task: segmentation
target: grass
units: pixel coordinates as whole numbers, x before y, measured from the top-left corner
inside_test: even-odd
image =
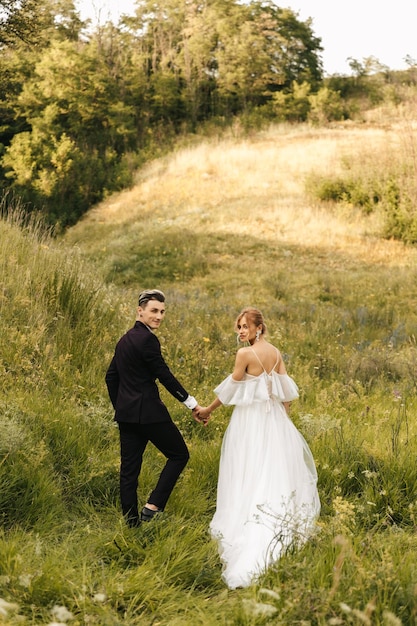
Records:
[[[251,625],[268,623],[327,626],[348,624],[407,625],[415,624],[417,577],[415,566],[417,505],[415,399],[417,315],[416,248],[382,238],[378,217],[351,206],[337,208],[311,198],[305,188],[310,177],[343,171],[343,160],[362,144],[379,155],[388,141],[397,141],[399,129],[373,126],[315,129],[301,126],[271,128],[247,139],[206,140],[182,149],[142,170],[134,188],[107,199],[59,240],[52,240],[37,222],[25,226],[17,208],[1,220],[0,364],[2,392],[0,409],[0,623],[12,624],[180,625]],[[317,534],[299,551],[290,552],[256,584],[245,590],[227,591],[222,582],[218,553],[207,532],[214,509],[220,443],[232,409],[220,408],[207,428],[200,427],[164,389],[161,393],[190,447],[191,459],[176,487],[163,518],[154,525],[131,531],[122,523],[118,499],[118,442],[103,378],[117,338],[133,323],[137,291],[152,285],[165,290],[168,297],[167,319],[158,334],[171,369],[201,403],[210,402],[214,387],[231,371],[237,346],[232,324],[240,308],[252,303],[265,313],[270,340],[283,350],[289,372],[300,386],[300,398],[292,407],[292,418],[310,444],[317,464],[322,511]],[[151,447],[146,453],[139,491],[140,500],[145,500],[164,461]]]

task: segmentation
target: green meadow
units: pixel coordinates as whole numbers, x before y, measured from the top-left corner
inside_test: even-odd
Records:
[[[417,251],[412,238],[389,236],[395,207],[395,224],[407,230],[416,198],[415,178],[403,175],[415,166],[415,130],[408,120],[399,118],[393,123],[341,124],[326,128],[279,125],[245,136],[238,132],[186,143],[138,171],[133,187],[106,199],[63,235],[54,238],[35,217],[28,221],[17,200],[7,211],[5,199],[0,224],[0,624],[20,625],[181,626],[284,624],[304,626],[362,625],[411,626],[417,622],[417,427],[416,423],[417,321]],[[160,521],[130,530],[121,517],[118,498],[118,435],[103,379],[118,337],[133,324],[138,291],[157,286],[167,293],[167,316],[158,334],[166,360],[177,377],[202,405],[212,401],[214,387],[231,371],[237,346],[233,321],[243,306],[258,306],[266,318],[269,340],[282,350],[288,371],[300,387],[300,398],[292,404],[292,418],[309,443],[317,465],[322,510],[315,534],[301,550],[290,551],[252,587],[230,591],[223,585],[218,551],[207,532],[215,508],[216,484],[221,441],[232,407],[218,408],[206,429],[192,420],[191,413],[161,388],[161,394],[190,447],[191,458]],[[150,445],[146,453],[139,489],[140,500],[144,502],[164,461]],[[408,210],[373,193],[376,179],[407,186]],[[343,194],[326,196],[323,190],[348,180]],[[354,201],[359,188],[374,199],[373,204]]]

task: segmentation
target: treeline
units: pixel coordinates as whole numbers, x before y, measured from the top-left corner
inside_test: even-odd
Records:
[[[238,116],[252,125],[268,120],[311,121],[321,122],[350,116],[345,97],[360,85],[359,74],[353,85],[342,77],[333,85],[323,80],[320,38],[314,34],[310,20],[301,21],[293,11],[277,7],[271,0],[252,0],[244,5],[237,0],[205,0],[195,3],[178,0],[138,0],[134,16],[126,16],[116,25],[110,22],[92,29],[80,19],[73,0],[0,0],[0,179],[3,192],[12,190],[25,204],[27,211],[40,210],[50,224],[62,227],[75,223],[88,208],[107,194],[130,185],[134,170],[159,149],[167,149],[179,133],[194,132],[206,123],[225,125]]]

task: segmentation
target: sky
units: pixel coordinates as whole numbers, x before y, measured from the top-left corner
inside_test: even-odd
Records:
[[[275,4],[283,8],[288,7],[298,14],[302,21],[312,17],[312,27],[314,35],[320,38],[324,50],[321,56],[325,74],[351,74],[348,57],[360,62],[369,57],[375,57],[382,64],[393,70],[400,70],[408,67],[405,61],[407,55],[417,62],[417,0],[352,0],[345,2],[334,0],[284,0]],[[134,14],[135,0],[75,0],[83,19],[91,18],[93,23],[104,22],[109,18],[116,22],[121,14]]]

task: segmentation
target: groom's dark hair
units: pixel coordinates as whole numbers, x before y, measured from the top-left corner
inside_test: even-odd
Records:
[[[139,295],[138,300],[138,305],[144,308],[150,300],[157,300],[160,302],[165,302],[165,294],[161,291],[157,289],[150,289],[142,291]]]

